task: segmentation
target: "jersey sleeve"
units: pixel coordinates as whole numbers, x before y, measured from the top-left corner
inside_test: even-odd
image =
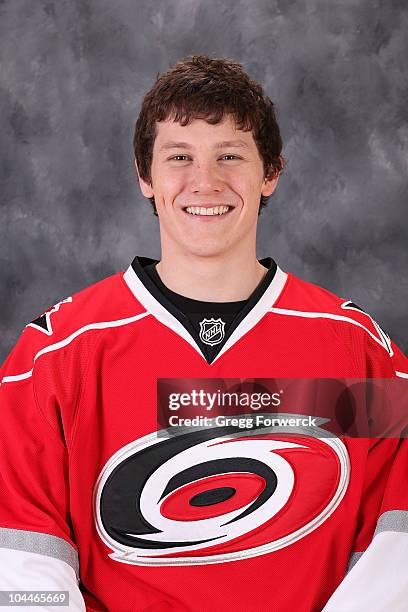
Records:
[[[400,349],[395,343],[391,341],[391,345],[393,353],[392,358],[392,364],[395,371],[396,376],[404,379],[408,379],[408,359]]]
[[[396,438],[395,427],[393,437],[374,438],[369,441],[369,448],[366,473],[366,480],[360,506],[354,549],[349,561],[348,572],[325,606],[323,612],[352,612],[359,610],[402,612],[407,609],[408,595],[408,391],[408,380],[404,380],[408,371],[408,360],[398,347],[390,340],[388,356],[382,347],[367,347],[368,377],[396,377],[398,393],[392,393],[392,401],[398,403],[399,427],[400,437]]]
[[[0,565],[2,569],[0,577],[0,591],[69,591],[69,605],[66,609],[76,612],[86,610],[79,586],[79,572],[78,553],[70,520],[69,499],[68,453],[62,425],[58,416],[58,402],[55,391],[41,372],[44,360],[34,358],[40,353],[32,340],[36,333],[26,328],[16,346],[0,371],[0,411],[1,417],[0,450]],[[54,610],[55,607],[43,605],[41,609]]]

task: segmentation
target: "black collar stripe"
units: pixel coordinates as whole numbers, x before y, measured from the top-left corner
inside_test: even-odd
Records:
[[[175,308],[173,304],[163,296],[149,276],[144,272],[139,263],[134,261],[124,274],[124,279],[139,302],[159,321],[164,325],[171,329],[185,340],[206,360],[206,358],[194,338],[195,333],[192,325],[186,316]],[[139,260],[146,259],[140,257]]]
[[[234,322],[234,326],[230,326],[230,332],[226,341],[213,361],[214,362],[231,347],[243,336],[257,324],[270,309],[272,305],[276,302],[284,287],[287,279],[287,274],[284,272],[275,264],[276,268],[273,278],[269,284],[259,296],[258,291],[256,291],[249,301],[246,307],[239,314],[237,318]],[[257,300],[253,303],[253,298]]]
[[[213,363],[230,348],[260,320],[270,309],[274,304],[282,291],[287,279],[287,274],[280,269],[274,261],[269,258],[260,261],[269,264],[269,269],[263,280],[254,292],[244,307],[238,314],[230,326],[218,353],[212,360],[200,348],[198,334],[188,317],[166,298],[146,272],[143,266],[156,262],[152,259],[137,256],[124,274],[124,279],[139,302],[161,323],[171,329],[189,343],[209,364]]]

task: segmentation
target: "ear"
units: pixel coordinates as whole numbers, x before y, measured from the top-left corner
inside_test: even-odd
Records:
[[[272,194],[275,190],[276,189],[280,174],[281,173],[278,172],[274,173],[270,173],[264,180],[261,191],[261,194],[266,197],[272,195]]]
[[[142,178],[141,178],[137,164],[136,158],[135,161],[135,166],[138,179],[140,187],[142,193],[146,198],[150,198],[154,196],[153,190],[151,185]]]

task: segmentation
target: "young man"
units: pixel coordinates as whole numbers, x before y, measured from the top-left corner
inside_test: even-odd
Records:
[[[171,431],[158,425],[158,405],[167,388],[179,391],[171,397],[186,400],[191,379],[222,386],[230,379],[326,379],[407,378],[408,366],[403,355],[371,317],[349,301],[282,271],[271,258],[256,259],[256,233],[259,211],[276,188],[283,167],[282,144],[272,102],[236,62],[193,55],[164,73],[145,97],[135,130],[135,158],[140,187],[158,215],[162,250],[160,261],[137,256],[129,268],[63,301],[29,324],[2,369],[1,396],[2,431],[0,439],[1,485],[0,524],[1,590],[69,591],[71,610],[158,611],[276,610],[289,612],[406,610],[408,598],[408,542],[407,443],[396,438],[368,439],[320,437],[310,428],[295,436],[280,430],[210,424]]]

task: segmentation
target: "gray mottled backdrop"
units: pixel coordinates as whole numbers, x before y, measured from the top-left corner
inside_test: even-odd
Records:
[[[1,124],[0,360],[5,357],[25,324],[49,306],[89,284],[126,267],[135,254],[159,256],[158,223],[135,181],[131,143],[133,126],[142,97],[158,73],[183,56],[197,52],[230,57],[242,62],[253,77],[261,81],[277,106],[288,164],[278,189],[260,219],[259,256],[273,255],[282,267],[353,300],[370,311],[406,351],[408,347],[406,307],[408,295],[407,195],[408,109],[407,99],[408,5],[403,1],[345,0],[227,0],[0,0]]]

